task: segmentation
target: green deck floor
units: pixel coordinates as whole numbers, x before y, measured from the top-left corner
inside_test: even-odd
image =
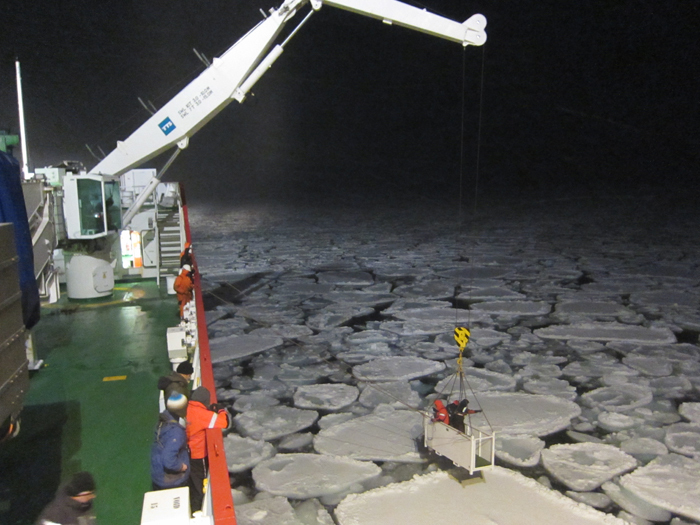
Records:
[[[119,283],[112,298],[85,302],[70,302],[63,298],[59,304],[42,309],[42,320],[32,331],[38,358],[45,360],[43,368],[31,374],[30,390],[25,401],[20,436],[0,446],[0,523],[7,525],[32,524],[41,510],[51,499],[59,484],[81,470],[88,470],[95,476],[98,488],[95,506],[100,525],[127,525],[139,523],[144,492],[150,490],[150,447],[158,413],[157,377],[169,373],[170,365],[167,355],[166,329],[179,323],[176,299],[161,292],[154,281],[141,281],[137,283]]]

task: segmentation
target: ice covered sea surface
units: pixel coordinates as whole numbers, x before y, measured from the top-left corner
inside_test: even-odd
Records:
[[[218,398],[231,405],[237,417],[226,447],[239,524],[304,524],[433,523],[438,507],[441,522],[499,524],[700,523],[700,248],[695,241],[697,217],[678,210],[653,210],[653,201],[622,201],[557,202],[493,208],[458,221],[453,209],[300,209],[250,206],[227,209],[191,208],[195,252],[203,276]],[[460,483],[465,474],[423,447],[421,421],[436,396],[451,397],[458,349],[452,335],[456,325],[467,325],[473,331],[463,360],[472,408],[484,408],[471,422],[497,431],[496,469],[485,472],[481,483]]]

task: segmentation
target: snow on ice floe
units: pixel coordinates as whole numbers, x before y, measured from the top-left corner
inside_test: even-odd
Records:
[[[691,422],[695,424],[700,424],[700,402],[684,402],[679,407],[679,412],[683,417],[687,419]]]
[[[656,439],[649,437],[634,437],[623,441],[620,445],[620,449],[624,452],[631,455],[644,464],[649,462],[659,456],[668,454],[668,448],[661,442]]]
[[[253,467],[262,461],[271,457],[275,454],[275,449],[271,444],[264,441],[241,437],[234,434],[230,434],[224,437],[224,446],[228,468],[229,472],[234,473],[242,472]]]
[[[416,284],[404,285],[396,287],[393,291],[394,294],[406,298],[416,298],[432,300],[443,300],[452,298],[455,293],[455,284],[440,280],[433,280],[431,281],[426,281]]]
[[[690,380],[681,375],[679,376],[671,376],[655,378],[649,381],[649,385],[657,399],[680,399],[685,397],[693,391],[694,387]]]
[[[362,306],[376,308],[383,308],[388,306],[398,299],[396,295],[389,293],[375,293],[362,290],[348,290],[346,291],[333,291],[322,295],[322,299],[336,303],[345,305]]]
[[[697,293],[691,293],[674,290],[656,290],[652,291],[643,291],[630,294],[630,302],[634,304],[645,305],[654,305],[663,307],[668,306],[685,307],[694,309],[700,307],[700,295]]]
[[[210,338],[217,338],[235,334],[242,335],[246,329],[249,329],[250,325],[246,319],[241,317],[234,317],[230,318],[220,318],[210,324],[208,322],[208,331]],[[217,310],[216,313],[221,317],[230,315],[229,313],[223,310]]]
[[[353,374],[358,380],[365,381],[404,381],[430,375],[434,373],[442,371],[445,367],[444,363],[439,362],[417,357],[400,356],[398,357],[384,357],[373,360],[367,363],[353,367]]]
[[[291,324],[281,325],[277,324],[268,327],[258,328],[249,332],[249,335],[273,337],[279,337],[287,340],[292,339],[297,339],[304,336],[312,335],[313,331],[308,326]]]
[[[345,339],[346,342],[351,345],[361,345],[377,343],[396,343],[400,338],[395,334],[386,331],[378,330],[365,330],[360,332],[354,332],[348,335]]]
[[[360,393],[358,388],[352,385],[340,384],[314,384],[314,385],[299,386],[294,394],[294,403],[296,407],[300,408],[333,411],[338,411],[352,404],[358,397]]]
[[[680,454],[700,459],[700,425],[687,423],[677,423],[670,426],[666,429],[665,444],[670,451]]]
[[[515,389],[516,383],[516,379],[512,376],[490,371],[485,369],[468,367],[464,370],[465,380],[468,382],[470,389],[476,392],[497,391],[511,391]],[[435,388],[436,393],[445,393],[452,396],[454,388],[459,388],[459,383],[453,375],[439,381]]]
[[[474,287],[466,291],[459,293],[457,297],[458,301],[470,303],[476,302],[495,301],[522,301],[527,299],[526,295],[512,290],[503,286],[493,286],[480,288]]]
[[[281,497],[275,497],[271,498],[266,498],[235,505],[236,525],[259,525],[263,523],[266,525],[298,525],[299,521],[292,507],[287,498]]]
[[[251,502],[237,503],[235,501],[236,525],[333,525],[333,520],[323,506],[316,499],[310,499],[293,508],[286,497],[274,496],[273,497],[261,498]]]
[[[453,304],[446,300],[434,300],[418,298],[406,298],[400,297],[389,307],[381,311],[383,315],[392,315],[396,313],[407,312],[414,310],[418,311],[438,309],[447,309],[453,312]]]
[[[368,306],[352,305],[339,305],[335,304],[324,308],[308,318],[306,322],[307,326],[316,331],[323,331],[333,329],[350,323],[353,319],[374,314],[374,309]]]
[[[257,489],[274,495],[297,499],[304,499],[342,494],[362,490],[362,483],[380,475],[382,469],[371,462],[359,461],[345,457],[300,453],[298,454],[281,454],[260,463],[253,469],[252,473]]]
[[[670,512],[655,505],[650,504],[637,496],[618,484],[611,481],[602,484],[601,488],[610,499],[631,515],[636,517],[655,522],[666,522],[670,520],[672,516]]]
[[[464,523],[468,516],[469,525],[520,525],[524,524],[553,525],[625,525],[624,521],[573,500],[544,487],[537,482],[511,470],[496,467],[483,473],[486,482],[463,485],[443,471],[414,477],[411,481],[389,485],[360,494],[351,494],[338,505],[335,512],[339,525],[385,525],[391,523],[400,523],[404,525],[422,525],[435,522],[438,518],[441,523]]]
[[[620,485],[644,501],[684,517],[700,521],[700,474],[700,462],[677,454],[668,454],[657,458],[645,466],[637,469],[633,472],[621,477],[619,481]]]
[[[250,335],[232,335],[210,340],[210,344],[211,360],[212,364],[221,363],[230,360],[249,356],[284,345],[284,339],[277,337]]]
[[[289,305],[284,308],[280,308],[278,304],[271,304],[266,301],[258,304],[252,304],[236,309],[236,315],[240,316],[265,326],[269,326],[281,324],[302,324],[304,317],[303,309]]]
[[[378,358],[385,357],[392,357],[394,352],[388,343],[372,343],[352,346],[346,351],[342,351],[335,354],[337,358],[345,364],[350,366],[363,364]]]
[[[605,494],[597,492],[586,492],[566,491],[565,494],[573,500],[590,506],[598,509],[602,509],[609,506],[613,501]]]
[[[435,336],[446,332],[454,328],[454,322],[451,323],[447,321],[438,322],[432,321],[409,320],[407,321],[384,321],[379,324],[379,329],[394,333],[402,337],[425,336]]]
[[[396,319],[404,321],[413,321],[423,323],[432,323],[439,326],[446,325],[454,326],[456,322],[466,318],[468,314],[464,310],[436,307],[438,308],[418,308],[395,311],[390,314],[383,312],[383,316],[389,315]],[[487,316],[480,314],[474,314],[472,321],[477,322],[487,319]]]
[[[487,301],[473,304],[471,308],[477,312],[492,315],[496,315],[502,317],[512,317],[539,316],[546,315],[551,312],[551,307],[548,303],[541,301],[516,301]]]
[[[549,379],[529,380],[524,382],[522,386],[524,391],[533,394],[552,395],[573,401],[577,398],[578,395],[575,387],[565,380],[553,378],[547,378]]]
[[[335,525],[335,522],[324,506],[317,499],[313,498],[304,501],[295,507],[295,513],[300,522],[299,525]]]
[[[333,413],[323,416],[319,419],[318,424],[319,428],[323,430],[357,417],[357,415],[351,412],[340,412],[336,413]]]
[[[494,265],[475,266],[471,265],[464,267],[441,270],[436,273],[440,276],[446,278],[456,279],[461,282],[469,283],[473,280],[492,279],[503,277],[513,270],[509,267]]]
[[[579,491],[590,491],[595,489],[605,482],[618,475],[628,472],[637,466],[637,460],[616,447],[610,445],[586,442],[582,443],[554,445],[543,451],[541,455],[544,467],[552,476],[572,490]]]
[[[382,404],[371,414],[355,418],[322,430],[314,438],[314,447],[320,454],[343,456],[360,460],[389,461],[414,463],[423,461],[419,453],[416,440],[423,434],[423,416],[413,411],[405,410],[397,410]]]
[[[617,323],[602,323],[585,323],[566,325],[556,325],[534,330],[535,335],[544,339],[576,340],[611,341],[623,341],[644,344],[663,344],[676,342],[676,337],[669,328],[648,328],[640,326]]]
[[[585,360],[572,362],[563,367],[562,374],[566,377],[574,378],[580,382],[584,382],[590,378],[604,377],[609,375],[620,376],[638,376],[639,372],[624,365],[615,359],[603,354],[596,353],[587,355]]]
[[[310,410],[306,410],[284,406],[274,406],[248,411],[234,416],[234,424],[239,433],[247,437],[262,440],[271,440],[300,431],[313,425],[318,418],[318,412]]]
[[[233,405],[234,410],[241,412],[246,412],[252,410],[256,410],[271,407],[279,404],[279,400],[275,397],[270,396],[259,392],[241,395],[237,397]]]
[[[316,295],[322,295],[330,292],[333,290],[333,286],[329,284],[322,284],[306,280],[302,281],[296,282],[288,282],[276,287],[275,292],[281,295],[288,295],[293,297],[296,302],[300,298],[305,298],[312,297]]]
[[[382,404],[387,404],[396,409],[406,409],[419,407],[422,402],[420,395],[414,390],[408,382],[400,381],[365,383],[360,385],[362,392],[359,398],[359,403],[366,407],[375,408]]]
[[[555,433],[568,427],[572,419],[581,414],[581,408],[575,403],[559,397],[547,395],[536,395],[517,392],[484,392],[475,397],[468,394],[471,409],[481,408],[483,413],[470,416],[472,425],[481,428],[491,428],[497,432],[511,435],[518,434],[524,434],[536,436],[544,436]],[[484,413],[488,415],[488,420],[484,417]]]
[[[655,357],[631,354],[623,357],[622,362],[626,365],[640,372],[640,373],[648,376],[659,377],[671,375],[673,371],[673,362],[669,360],[664,360],[661,356]]]
[[[625,317],[634,315],[633,311],[621,304],[615,302],[593,301],[569,300],[555,304],[555,317],[562,320],[575,319],[579,317],[585,317],[605,321],[609,321],[621,316]]]
[[[647,405],[653,401],[653,391],[648,387],[626,383],[623,384],[599,388],[588,392],[581,396],[582,402],[588,406],[615,412],[623,412],[632,410]]]
[[[318,273],[318,281],[322,284],[329,284],[337,286],[368,286],[373,284],[374,280],[371,274],[361,271],[324,271]]]
[[[310,447],[313,441],[313,434],[310,432],[301,432],[299,433],[291,434],[284,437],[280,440],[278,447],[278,451],[285,451],[289,452],[300,451],[305,448]]]
[[[498,459],[506,463],[520,467],[533,467],[539,464],[541,453],[545,446],[545,442],[538,438],[533,436],[523,435],[517,435],[511,436],[497,433],[495,454]]]
[[[611,432],[625,430],[639,426],[645,422],[642,418],[629,416],[622,413],[602,411],[599,415],[598,413],[597,424],[600,428]]]

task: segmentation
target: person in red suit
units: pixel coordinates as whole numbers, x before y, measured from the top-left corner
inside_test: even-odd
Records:
[[[438,399],[434,400],[433,415],[432,422],[438,421],[446,424],[450,424],[450,416],[442,400]]]
[[[218,404],[210,405],[210,391],[205,387],[199,387],[192,392],[187,408],[186,425],[187,438],[190,451],[190,504],[192,513],[201,510],[203,498],[203,482],[207,475],[208,464],[207,460],[206,429],[213,428],[225,429],[230,426],[231,418],[223,405]]]
[[[183,315],[184,305],[193,299],[193,293],[194,285],[191,266],[186,264],[182,268],[173,285],[174,291],[176,292],[180,311],[180,316],[182,319]]]

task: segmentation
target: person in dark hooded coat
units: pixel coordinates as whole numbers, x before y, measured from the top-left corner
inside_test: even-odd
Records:
[[[69,482],[60,487],[54,499],[42,512],[36,522],[37,525],[96,525],[96,519],[93,510],[93,500],[95,496],[96,485],[93,476],[88,472],[83,471],[74,475]]]
[[[481,410],[473,410],[468,408],[469,401],[465,398],[460,401],[456,400],[449,404],[446,408],[449,415],[449,425],[463,433],[465,432],[465,425],[464,418],[468,415],[474,414],[482,412]]]
[[[163,390],[164,399],[168,400],[173,393],[180,393],[189,399],[190,395],[190,388],[189,384],[194,370],[192,364],[188,361],[184,361],[178,365],[175,371],[168,375],[160,377],[157,384],[159,390]],[[173,411],[178,416],[184,418],[186,414],[186,405],[183,409]]]

